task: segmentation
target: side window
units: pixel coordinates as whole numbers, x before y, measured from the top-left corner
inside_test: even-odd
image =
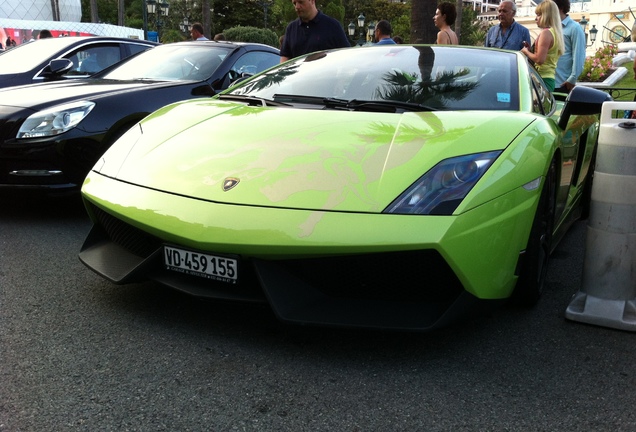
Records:
[[[150,46],[138,44],[129,44],[127,45],[130,51],[130,55],[134,55],[138,53],[146,50],[150,48]]]
[[[541,78],[533,67],[529,66],[533,90],[532,94],[533,98],[533,112],[549,116],[555,107],[555,101],[551,93],[547,88]]]
[[[254,52],[249,52],[240,57],[234,64],[231,69],[233,77],[239,78],[243,76],[253,75],[277,64],[280,62],[280,57],[272,53],[261,51],[252,51]]]
[[[91,75],[102,70],[111,65],[121,60],[120,47],[114,43],[113,45],[91,46],[85,46],[65,57],[73,61],[74,65],[73,69],[69,73],[69,75]]]

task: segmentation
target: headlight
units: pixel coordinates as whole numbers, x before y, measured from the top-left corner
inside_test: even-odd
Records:
[[[66,132],[74,127],[88,115],[95,105],[95,102],[83,101],[60,105],[35,113],[27,118],[18,131],[17,138],[32,138],[54,136]]]
[[[491,152],[461,156],[442,161],[430,170],[396,199],[393,203],[385,209],[383,213],[404,214],[437,215],[450,215],[457,207],[476,183],[492,164],[502,151],[493,151]]]

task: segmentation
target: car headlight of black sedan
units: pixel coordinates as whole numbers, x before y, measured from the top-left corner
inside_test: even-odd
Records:
[[[94,107],[96,103],[89,101],[79,101],[70,103],[59,105],[43,110],[33,114],[27,118],[20,128],[16,137],[17,139],[46,137],[58,135],[68,131],[78,125],[91,111]]]

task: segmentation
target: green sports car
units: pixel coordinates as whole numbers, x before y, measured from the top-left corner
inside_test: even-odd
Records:
[[[149,115],[119,139],[98,162],[84,182],[82,195],[94,225],[79,254],[82,263],[116,284],[151,280],[200,297],[267,303],[282,321],[320,325],[418,330],[429,330],[511,299],[533,305],[541,293],[550,253],[570,224],[586,210],[599,128],[598,115],[608,94],[581,86],[557,101],[521,53],[473,47],[385,45],[320,52],[291,60],[247,79],[217,96],[171,104]]]

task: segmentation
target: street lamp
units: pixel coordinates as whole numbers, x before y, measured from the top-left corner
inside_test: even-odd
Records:
[[[184,7],[182,10],[183,14],[183,18],[179,26],[180,30],[187,35],[189,39],[191,36],[190,32],[192,27],[190,11],[191,11],[190,4],[189,0],[184,0],[183,3]],[[196,3],[194,3],[193,6],[196,7]]]
[[[358,44],[362,46],[364,43],[364,29],[365,17],[362,13],[358,16],[357,21],[357,27],[360,28],[360,33],[358,42],[355,44]],[[352,40],[355,34],[356,26],[352,21],[348,26],[348,33]]]
[[[597,37],[598,30],[595,25],[592,25],[592,29],[590,29],[589,34],[590,43],[588,45],[588,39],[587,26],[589,22],[588,21],[585,17],[584,14],[579,22],[579,23],[583,30],[585,35],[586,46],[591,46],[594,44]]]
[[[598,31],[595,25],[592,25],[592,28],[589,33],[590,33],[590,46],[594,44],[596,40]]]
[[[180,25],[180,27],[181,31],[187,34],[189,34],[191,27],[190,20],[188,16],[184,17]]]
[[[270,0],[262,0],[257,3],[263,8],[264,20],[264,28],[267,28],[268,24],[268,12],[271,7],[273,2]]]
[[[155,14],[164,16],[168,16],[169,10],[169,3],[162,1],[150,0],[146,0],[147,10],[149,14]]]
[[[169,10],[169,4],[162,0],[145,0],[144,19],[144,36],[146,40],[148,36],[147,32],[148,20],[148,15],[155,15],[155,25],[157,29],[157,42],[161,41],[160,40],[160,32],[163,22],[160,18],[162,16],[168,16]]]

